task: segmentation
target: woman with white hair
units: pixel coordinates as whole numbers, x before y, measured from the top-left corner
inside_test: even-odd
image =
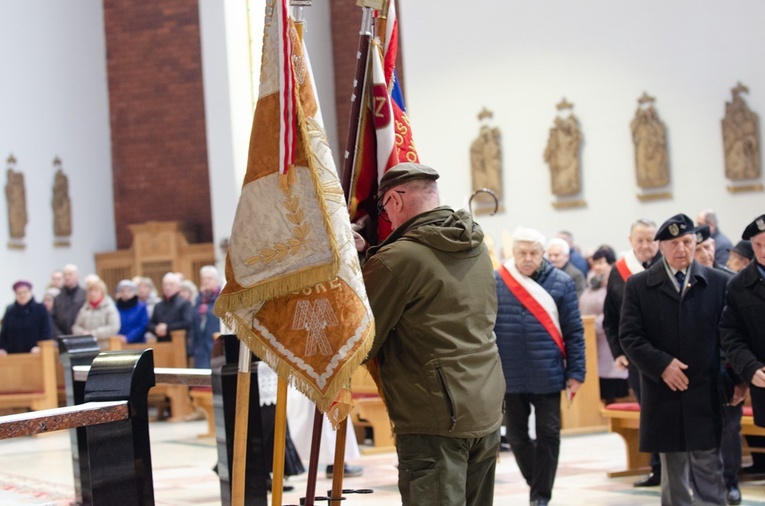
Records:
[[[205,265],[200,270],[200,290],[192,313],[191,338],[193,350],[194,368],[209,368],[212,348],[214,339],[214,334],[220,332],[220,319],[212,312],[215,302],[220,293],[220,284],[218,271],[213,265]]]

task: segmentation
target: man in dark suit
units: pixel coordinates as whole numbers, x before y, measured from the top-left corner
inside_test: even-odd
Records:
[[[736,371],[751,387],[751,395],[755,424],[765,428],[765,214],[755,219],[745,230],[742,236],[743,240],[750,240],[754,254],[754,260],[731,280],[726,298],[726,305],[720,325],[721,337],[726,354]]]
[[[662,503],[678,506],[697,504],[726,504],[726,492],[722,474],[722,463],[718,452],[722,425],[720,406],[722,402],[719,390],[720,350],[718,326],[725,302],[726,275],[718,270],[702,266],[694,261],[695,239],[693,222],[687,215],[679,214],[667,220],[659,229],[656,236],[663,259],[645,271],[631,276],[626,283],[620,326],[620,342],[627,356],[640,372],[642,402],[640,416],[640,451],[660,453],[662,468]]]
[[[658,251],[658,242],[654,239],[657,229],[656,223],[647,219],[639,219],[631,225],[629,239],[631,250],[617,261],[609,276],[603,314],[603,328],[617,368],[624,370],[629,369],[628,381],[639,404],[640,401],[639,373],[626,357],[619,340],[619,329],[623,297],[626,280],[632,275],[644,270],[661,257]],[[648,475],[638,480],[633,484],[637,487],[656,486],[660,485],[661,466],[658,454],[652,454],[650,459],[651,471]]]

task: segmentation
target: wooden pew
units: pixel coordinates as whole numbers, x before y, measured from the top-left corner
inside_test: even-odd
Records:
[[[40,353],[29,353],[11,354],[0,357],[0,409],[40,410],[58,407],[56,369],[56,343],[52,340],[38,342]]]
[[[90,489],[87,494],[93,504],[123,504],[150,505],[154,504],[153,484],[149,438],[147,394],[154,383],[152,350],[145,350],[141,352],[107,352],[100,355],[93,361],[92,371],[85,386],[85,404],[0,417],[0,439],[23,436],[64,429],[84,427],[89,449],[89,463]]]
[[[600,389],[598,372],[597,349],[597,339],[595,331],[595,316],[585,315],[581,317],[584,327],[586,372],[585,380],[573,400],[569,402],[564,391],[561,395],[561,434],[571,434],[604,431],[608,428],[606,421],[601,415],[602,402],[600,396]]]
[[[373,437],[373,449],[361,448],[362,453],[373,453],[395,451],[395,442],[387,409],[379,396],[376,385],[364,366],[359,368],[353,374],[351,380],[351,387],[353,403],[351,414],[351,421],[356,432],[357,440],[363,442],[365,438],[365,429],[368,427],[372,429]]]
[[[141,350],[149,348],[154,349],[154,362],[157,367],[170,368],[187,368],[186,341],[186,332],[181,330],[171,332],[171,340],[166,342],[139,343],[131,344],[124,343],[119,337],[109,337],[108,346],[109,350]],[[150,404],[157,400],[161,402],[165,397],[169,399],[171,415],[170,421],[182,421],[194,411],[189,394],[189,387],[185,385],[157,385],[150,394]]]
[[[608,477],[618,477],[650,473],[649,459],[651,454],[639,452],[639,423],[640,411],[637,403],[619,403],[606,406],[601,410],[601,414],[609,420],[609,431],[619,434],[623,439],[626,447],[627,469],[620,471],[608,473]],[[741,422],[742,428],[741,435],[748,435],[765,436],[765,428],[755,426],[750,406],[744,406],[744,415]]]

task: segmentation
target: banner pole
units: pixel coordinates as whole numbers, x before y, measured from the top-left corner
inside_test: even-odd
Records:
[[[245,343],[240,341],[235,412],[235,423],[232,466],[232,506],[245,506],[245,480],[249,413],[250,383],[251,352]]]
[[[275,410],[274,442],[272,491],[272,506],[282,506],[285,456],[286,449],[287,405],[288,383],[280,377],[277,384],[277,396]]]
[[[341,421],[337,430],[333,469],[334,470],[331,494],[330,499],[340,500],[342,496],[342,488],[344,475],[345,459],[345,446],[347,434],[348,416]]]

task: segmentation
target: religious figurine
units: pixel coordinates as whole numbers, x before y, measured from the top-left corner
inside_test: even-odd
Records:
[[[662,187],[669,184],[669,168],[667,148],[666,128],[659,118],[653,104],[656,98],[648,96],[645,92],[638,100],[639,105],[635,117],[631,123],[631,127],[635,151],[637,183],[639,187],[645,189]]]
[[[25,228],[28,221],[24,177],[23,173],[15,171],[16,160],[11,153],[8,159],[7,180],[5,191],[7,200],[10,242],[10,247],[23,247],[22,241],[25,236]]]
[[[53,195],[52,204],[54,219],[54,234],[57,238],[57,242],[62,242],[72,234],[71,203],[68,191],[68,178],[63,172],[60,159],[56,157],[53,163],[56,170],[54,178]]]
[[[472,187],[474,193],[482,189],[490,189],[496,198],[497,202],[489,195],[485,193],[476,193],[476,214],[493,213],[495,209],[502,209],[502,162],[501,135],[498,128],[493,128],[485,121],[494,117],[492,112],[484,108],[478,115],[478,119],[483,123],[480,128],[479,136],[472,142],[470,150]]]
[[[725,116],[722,122],[726,177],[732,181],[759,178],[761,170],[758,115],[749,109],[741,94],[749,92],[748,88],[739,83],[736,87],[731,90],[733,98],[731,102],[726,102],[725,111]]]
[[[549,164],[551,175],[551,188],[554,195],[561,197],[576,195],[581,192],[580,163],[580,152],[583,138],[579,128],[578,120],[572,112],[573,105],[564,98],[557,106],[558,111],[570,111],[567,117],[558,116],[554,119],[554,127],[550,129],[548,141],[544,154],[544,161]]]

